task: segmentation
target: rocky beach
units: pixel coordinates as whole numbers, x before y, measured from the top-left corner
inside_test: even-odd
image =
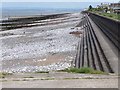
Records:
[[[2,62],[2,71],[5,72],[31,72],[42,71],[61,70],[70,67],[72,62],[75,58],[77,45],[78,45],[78,41],[80,40],[80,33],[76,34],[77,33],[70,33],[72,32],[76,32],[81,31],[82,33],[81,29],[76,27],[76,26],[80,21],[82,17],[82,14],[78,13],[72,13],[61,17],[51,19],[41,20],[36,22],[38,23],[34,23],[32,24],[37,24],[39,25],[38,26],[32,27],[25,27],[16,29],[1,31],[0,34],[0,40],[2,43],[1,47],[2,46],[1,50],[2,54],[2,57],[0,61]],[[40,27],[39,24],[40,24],[41,24]]]

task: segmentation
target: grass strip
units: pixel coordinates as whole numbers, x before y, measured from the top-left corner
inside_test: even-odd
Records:
[[[59,70],[61,71],[71,73],[78,73],[91,74],[107,74],[107,73],[102,71],[91,69],[93,68],[84,67],[82,68],[68,68],[63,70]]]
[[[0,78],[5,78],[5,76],[10,75],[12,75],[12,73],[2,72],[0,72]]]

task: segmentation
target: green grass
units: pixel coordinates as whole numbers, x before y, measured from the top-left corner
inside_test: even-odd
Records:
[[[100,15],[113,19],[118,20],[120,20],[120,14],[110,13],[101,13]]]
[[[95,70],[91,68],[85,67],[81,68],[68,68],[64,70],[62,70],[60,71],[71,73],[78,73],[91,74],[108,74],[106,73],[101,71]]]
[[[116,20],[120,20],[120,14],[112,13],[104,13],[106,12],[102,13],[98,11],[92,11],[92,12],[97,14],[103,16]]]
[[[0,78],[5,78],[5,76],[10,75],[12,75],[12,73],[0,72]]]

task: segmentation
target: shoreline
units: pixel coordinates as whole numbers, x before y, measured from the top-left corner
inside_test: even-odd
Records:
[[[27,27],[40,26],[45,24],[41,24],[37,25],[36,23],[39,23],[43,20],[52,19],[65,17],[70,14],[72,13],[62,13],[60,14],[53,14],[38,16],[32,16],[22,17],[16,18],[12,17],[14,18],[10,18],[7,20],[2,20],[1,22],[2,28],[1,26],[1,31],[14,29],[18,28]]]
[[[67,13],[57,13],[47,14],[39,15],[41,14],[36,15],[32,15],[20,16],[15,16],[5,17],[6,19],[5,20],[14,19],[19,19],[32,18],[39,17],[43,16],[43,17],[47,16],[56,15],[61,15],[65,14],[63,15],[67,14],[71,14],[73,13],[69,13],[65,12]],[[4,17],[2,20],[3,21],[4,21]]]

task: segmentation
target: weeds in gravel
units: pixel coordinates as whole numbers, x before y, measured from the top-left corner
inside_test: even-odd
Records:
[[[91,74],[108,74],[106,73],[101,71],[95,70],[91,68],[85,67],[81,68],[68,68],[64,70],[62,70],[60,71],[71,73],[78,73]]]
[[[62,78],[65,80],[69,80],[76,79],[81,79],[79,78]]]
[[[5,76],[10,75],[12,75],[12,73],[2,72],[0,72],[0,78],[5,78]]]
[[[54,80],[54,78],[43,78],[40,80]]]
[[[36,71],[38,72],[34,72],[37,73],[49,73],[49,71]]]
[[[35,78],[31,76],[27,76],[29,77],[22,77],[25,78]]]

